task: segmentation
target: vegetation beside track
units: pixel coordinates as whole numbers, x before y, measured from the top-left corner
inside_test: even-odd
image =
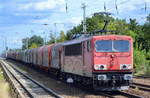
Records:
[[[9,89],[9,84],[5,80],[3,75],[3,72],[0,66],[0,98],[10,98],[9,91],[11,90]],[[1,66],[1,65],[0,65]]]
[[[146,76],[150,77],[150,61],[148,60],[146,60],[146,55],[147,55],[146,51],[142,50],[139,50],[135,48],[134,51],[134,59],[135,73],[136,76]]]

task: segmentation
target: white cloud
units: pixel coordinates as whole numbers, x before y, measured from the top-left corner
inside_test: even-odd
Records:
[[[68,23],[75,24],[76,25],[81,23],[82,17],[75,17],[69,18],[62,20],[57,19],[54,21],[53,22],[53,23],[50,23],[50,18],[52,17],[48,17],[43,19],[32,20],[30,21],[31,23],[40,24],[51,24],[56,23],[54,22],[59,23]]]
[[[119,11],[122,12],[131,11],[137,9],[137,7],[131,3],[127,3],[119,6]]]
[[[32,23],[39,24],[49,24],[49,19],[47,18],[43,19],[37,19],[39,20],[35,19],[37,20],[33,20],[29,21]]]
[[[58,10],[60,10],[60,12],[66,12],[66,8],[64,7],[62,7]]]
[[[150,3],[150,0],[118,0],[117,2],[117,6],[120,13],[127,13],[131,11],[137,10],[141,11],[139,10],[143,10],[141,9],[145,7],[145,4],[146,2],[148,7]],[[116,11],[115,5],[115,0],[113,1],[114,3],[113,3],[109,6],[110,10],[108,11],[112,12]]]
[[[9,42],[12,44],[15,44],[22,43],[22,40],[20,39],[15,38],[17,39],[13,39]]]
[[[73,24],[77,24],[76,25],[81,23],[82,18],[80,17],[73,17],[68,20],[68,21]]]
[[[23,4],[19,5],[19,9],[22,10],[38,10],[38,11],[52,9],[57,7],[58,6],[65,4],[65,1],[63,0],[48,0],[40,2],[36,2],[25,4]]]

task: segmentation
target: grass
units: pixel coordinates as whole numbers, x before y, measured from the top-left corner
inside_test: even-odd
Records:
[[[8,83],[4,80],[3,72],[1,68],[0,69],[0,98],[10,98],[9,91],[9,87]]]
[[[141,76],[150,77],[150,60],[147,60],[147,64],[145,66],[145,70],[141,69],[136,69],[136,73],[133,74],[136,76]]]
[[[145,75],[149,77],[150,77],[150,60],[148,60],[148,65],[146,67],[146,71]]]

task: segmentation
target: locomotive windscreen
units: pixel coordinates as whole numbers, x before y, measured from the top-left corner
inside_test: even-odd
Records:
[[[130,42],[127,40],[97,40],[95,44],[96,52],[129,52],[130,48]]]

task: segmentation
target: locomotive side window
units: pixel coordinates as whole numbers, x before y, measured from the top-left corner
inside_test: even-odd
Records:
[[[76,44],[65,46],[65,56],[69,56],[80,55],[82,54],[82,45],[83,44],[79,43],[77,44]]]

